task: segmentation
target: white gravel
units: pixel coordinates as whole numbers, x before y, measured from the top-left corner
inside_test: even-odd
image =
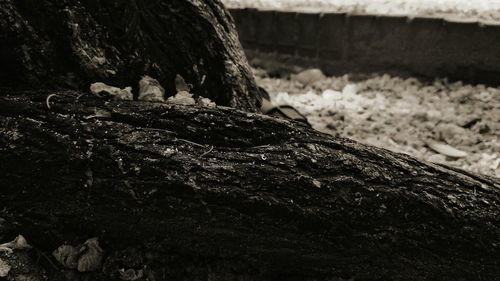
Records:
[[[268,9],[286,11],[335,12],[358,13],[393,15],[422,16],[435,16],[459,18],[470,20],[491,21],[500,22],[500,0],[393,0],[223,0],[223,3],[230,8],[249,8]]]

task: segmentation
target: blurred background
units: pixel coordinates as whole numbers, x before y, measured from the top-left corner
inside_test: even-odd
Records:
[[[328,134],[351,138],[364,143],[411,155],[422,159],[492,176],[500,177],[500,1],[426,0],[386,1],[376,0],[223,0],[234,17],[241,41],[252,66],[259,85],[267,91],[274,106],[291,105],[305,115],[313,127]]]
[[[264,0],[222,0],[228,8],[252,8],[294,11],[344,12],[349,13],[367,13],[385,15],[433,16],[440,15],[447,15],[461,17],[467,19],[477,19],[497,21],[500,19],[500,1],[496,0],[477,0],[473,1],[459,0],[363,0]]]

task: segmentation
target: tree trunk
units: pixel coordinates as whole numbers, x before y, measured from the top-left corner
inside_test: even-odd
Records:
[[[7,256],[0,246],[0,258],[11,263],[12,269],[6,280],[119,280],[119,268],[141,270],[144,277],[127,280],[496,280],[500,274],[500,180],[424,163],[407,156],[319,133],[304,125],[256,114],[259,101],[258,90],[239,45],[232,21],[218,0],[124,1],[70,1],[0,0],[0,56],[2,67],[0,74],[0,207],[0,236],[1,242],[22,233],[37,250]],[[101,81],[118,86],[135,86],[141,75],[146,74],[158,79],[170,94],[175,93],[174,78],[179,72],[193,87],[193,92],[227,106],[216,108],[130,101],[108,101],[83,93],[90,82]],[[91,237],[98,237],[105,252],[101,270],[79,275],[54,263],[49,253],[64,243],[81,243]]]
[[[174,79],[178,73],[193,87],[192,93],[212,99],[218,104],[255,112],[259,109],[258,89],[239,42],[232,19],[219,0],[171,0],[167,1],[105,0],[60,0],[56,1],[42,0],[0,0],[0,87],[8,87],[16,89],[66,88],[87,90],[91,82],[100,81],[122,87],[129,86],[136,87],[141,76],[147,74],[159,80],[170,96],[175,94]]]
[[[103,272],[92,274],[90,280],[110,280],[133,259],[135,268],[146,267],[151,280],[496,280],[500,274],[500,181],[418,161],[410,157],[323,134],[299,124],[223,107],[213,108],[128,101],[112,102],[97,99],[89,95],[78,98],[78,92],[62,92],[51,98],[51,109],[46,108],[44,93],[4,95],[0,100],[0,155],[2,216],[7,222],[0,234],[8,238],[20,232],[42,251],[52,250],[66,241],[81,241],[93,236],[99,237],[106,252]],[[62,280],[61,273],[45,267],[51,280]]]

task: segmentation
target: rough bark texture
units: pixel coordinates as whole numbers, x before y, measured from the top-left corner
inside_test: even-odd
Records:
[[[46,108],[45,93],[2,93],[0,100],[0,178],[3,225],[0,230],[4,240],[20,232],[42,251],[51,251],[65,241],[81,241],[92,236],[99,236],[106,253],[105,265],[101,273],[74,275],[83,280],[114,280],[120,267],[146,267],[149,280],[497,280],[500,273],[500,180],[471,174],[421,162],[408,156],[325,135],[299,124],[227,108],[216,109],[141,102],[106,102],[86,94],[78,99],[78,92],[60,92],[50,100],[51,109]],[[46,270],[50,280],[65,280],[64,274],[47,266]]]
[[[144,280],[496,280],[500,274],[500,181],[421,162],[409,157],[322,134],[302,125],[225,107],[218,108],[178,106],[158,103],[106,101],[68,88],[86,89],[91,81],[101,81],[120,86],[135,86],[141,75],[148,74],[159,79],[170,94],[174,92],[174,77],[178,72],[194,87],[193,92],[229,106],[248,111],[257,111],[257,89],[243,55],[230,17],[218,1],[184,0],[159,1],[95,0],[70,1],[0,0],[0,88],[43,89],[38,91],[0,90],[0,242],[22,233],[37,250],[0,256],[13,266],[7,280],[117,280],[119,268],[144,270]],[[102,269],[97,272],[82,274],[62,270],[51,263],[50,252],[65,242],[80,243],[95,235],[106,252]]]
[[[32,89],[88,89],[90,82],[102,81],[123,87],[132,86],[136,88],[141,75],[147,74],[159,80],[169,95],[175,94],[174,77],[180,73],[193,87],[193,93],[210,98],[220,104],[255,112],[259,109],[258,91],[239,42],[232,18],[219,1],[190,0],[148,1],[124,0],[56,0],[0,0],[0,87]]]

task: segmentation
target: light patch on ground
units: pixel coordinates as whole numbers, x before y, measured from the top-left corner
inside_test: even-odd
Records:
[[[406,79],[385,75],[354,81],[347,75],[339,77],[328,77],[309,85],[303,85],[299,82],[286,79],[269,78],[261,71],[256,71],[258,83],[268,91],[273,101],[278,104],[290,104],[306,115],[315,129],[331,134],[351,138],[364,143],[411,155],[424,160],[446,164],[471,171],[500,177],[500,88],[492,88],[481,85],[473,86],[460,83],[449,83],[444,80],[437,80],[433,83],[423,83],[414,78]],[[429,142],[439,142],[467,153],[465,158],[451,158],[429,148]]]
[[[500,21],[500,0],[476,0],[472,1],[462,0],[223,0],[223,3],[230,8],[253,8],[279,10],[285,11],[326,12],[365,13],[371,14],[394,15],[455,17],[472,20]]]

